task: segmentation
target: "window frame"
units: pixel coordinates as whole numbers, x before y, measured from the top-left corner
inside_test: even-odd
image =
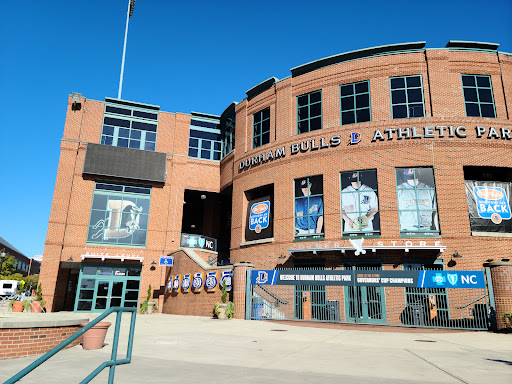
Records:
[[[90,244],[127,247],[140,248],[145,248],[147,243],[147,237],[149,229],[149,222],[151,203],[152,187],[145,185],[140,185],[97,180],[95,183],[91,205],[87,231],[86,244]],[[101,209],[94,208],[94,198],[98,195],[107,196],[107,204],[111,197],[120,197],[124,202],[124,198],[140,199],[148,201],[148,212],[142,212],[138,214],[147,217],[147,228],[143,229],[137,229],[134,231],[144,231],[145,235],[144,244],[133,244],[133,233],[129,235],[130,242],[119,242],[120,239],[118,234],[116,242],[89,240],[90,232],[98,223],[94,224],[91,220],[94,213],[103,211],[107,218],[108,207]],[[149,193],[126,192],[126,188],[139,189],[145,189],[149,191]],[[116,189],[105,189],[97,188],[98,184],[108,186]],[[104,229],[113,228],[107,226],[107,219],[105,219]],[[117,227],[118,233],[121,227]],[[122,219],[123,212],[121,212],[121,217]],[[104,234],[103,232],[102,237],[103,239]]]
[[[434,167],[421,166],[419,167],[395,167],[395,188],[397,199],[397,210],[399,223],[400,238],[436,238],[441,237],[441,230],[437,197],[437,192],[434,171]],[[410,168],[414,169],[414,175],[418,169],[428,169],[432,170],[433,187],[425,188],[418,188],[414,187],[414,202],[416,200],[415,209],[400,209],[399,190],[407,190],[404,188],[399,189],[398,178],[398,172]],[[416,211],[418,223],[421,224],[421,219],[420,212],[432,211],[432,221],[431,226],[435,224],[435,220],[437,220],[437,230],[423,230],[419,227],[418,230],[401,230],[400,212]],[[435,208],[427,209],[419,209],[417,204],[418,196],[418,190],[432,190],[434,195]]]
[[[314,118],[320,117],[320,128],[312,131],[319,131],[323,129],[323,112],[322,93],[322,89],[321,89],[303,94],[296,96],[296,119],[297,123],[296,127],[297,135],[312,132],[311,127],[311,120]],[[320,115],[317,115],[312,118],[311,115],[311,106],[316,104],[320,104]],[[299,108],[303,108],[307,106],[308,110],[308,117],[304,119],[299,119]],[[299,124],[304,121],[307,121],[308,130],[304,132],[299,132]],[[308,104],[299,107],[299,98],[304,96],[308,96]],[[320,95],[320,101],[311,103],[311,95],[318,92]]]
[[[188,157],[202,160],[213,161],[220,161],[222,158],[222,153],[223,145],[222,140],[221,133],[220,129],[216,128],[201,127],[193,125],[190,125],[189,134],[188,153]],[[206,133],[210,133],[218,135],[220,139],[216,140],[206,138],[192,137],[192,131],[202,132]],[[202,157],[203,151],[209,151],[209,158]],[[210,148],[203,148],[203,142],[206,143],[206,142],[210,143]],[[197,150],[197,156],[192,156],[190,150]],[[198,140],[197,146],[192,146],[191,141],[194,140]],[[220,146],[220,149],[215,149],[215,145],[217,142]],[[214,158],[216,153],[218,154],[218,159]]]
[[[270,106],[254,113],[253,116],[253,127],[252,144],[252,148],[255,149],[270,143],[270,123],[271,115]],[[269,140],[268,142],[263,143],[263,135],[268,132]],[[263,123],[268,121],[268,130],[263,131]],[[257,114],[261,114],[261,119],[256,124],[255,117]],[[260,137],[260,144],[255,146],[255,139]],[[255,133],[257,125],[260,125],[260,133],[258,134]],[[269,110],[268,118],[264,118],[264,111]]]
[[[381,228],[379,224],[379,231],[374,229],[371,231],[360,231],[346,232],[344,231],[343,206],[343,194],[353,193],[355,192],[343,192],[342,176],[345,174],[357,173],[358,177],[358,182],[362,183],[360,180],[360,174],[366,172],[375,172],[375,180],[377,184],[377,188],[375,189],[371,188],[371,192],[375,193],[377,197],[377,209],[375,216],[379,215],[379,222],[380,224],[380,204],[378,190],[378,180],[377,169],[363,169],[365,170],[349,171],[343,171],[339,173],[340,185],[340,203],[341,221],[342,239],[353,239],[357,237],[363,236],[365,238],[381,238]],[[355,211],[352,213],[358,213],[361,215],[362,212],[359,206],[359,211]],[[357,192],[358,196],[362,193],[365,193],[358,190]],[[366,183],[365,185],[369,187]]]
[[[416,75],[409,75],[389,77],[390,104],[391,108],[391,116],[392,120],[397,119],[420,118],[424,118],[426,115],[425,104],[425,100],[423,80],[423,74],[418,74]],[[422,116],[410,116],[410,109],[409,104],[418,104],[418,102],[409,103],[408,100],[409,97],[407,93],[407,89],[418,89],[418,87],[421,91],[422,102]],[[395,90],[405,90],[405,95],[406,99],[405,103],[399,103],[393,104],[393,97],[392,92]],[[406,117],[394,117],[393,106],[404,105],[406,105],[407,115]],[[391,84],[391,80],[399,78],[403,78],[404,80],[405,88],[400,88],[392,89]],[[408,88],[407,85],[407,78],[411,78],[414,77],[420,77],[420,86]]]
[[[159,111],[149,110],[142,107],[129,106],[113,103],[106,101],[104,104],[104,110],[102,124],[102,129],[100,137],[100,144],[110,146],[125,148],[144,150],[155,152],[156,148],[158,135]],[[104,121],[107,118],[122,120],[128,122],[129,127],[124,127],[113,124],[108,124]],[[133,122],[155,125],[155,131],[141,129],[143,128],[133,127]],[[156,119],[145,118],[138,116],[134,116],[134,112],[139,112],[152,114],[156,114]],[[129,115],[108,111],[107,110],[108,107],[115,108],[124,109],[132,113]],[[128,138],[120,136],[120,129],[128,129]],[[154,140],[146,139],[147,132],[155,134]],[[139,141],[139,148],[132,147],[130,143]],[[127,140],[127,146],[119,145],[119,140]],[[114,130],[112,134],[105,132],[106,127],[110,127]],[[132,133],[139,132],[141,138],[132,137]],[[147,149],[146,143],[152,147],[154,148]],[[108,138],[111,138],[110,144]]]
[[[340,126],[347,125],[356,124],[368,122],[372,121],[371,95],[370,84],[370,80],[362,80],[362,81],[344,84],[340,84],[339,88],[340,108]],[[356,99],[358,95],[363,95],[368,94],[368,107],[358,108],[356,106]],[[369,114],[369,120],[365,121],[357,121],[357,110],[363,110],[368,108]],[[354,108],[345,110],[342,109],[342,99],[345,99],[351,97],[354,99]],[[343,112],[351,112],[351,110],[354,114],[354,123],[343,124]],[[367,83],[368,92],[356,93],[356,84],[360,84],[363,83]],[[353,95],[342,96],[342,87],[348,86],[351,85],[353,89]]]
[[[234,150],[235,142],[236,117],[234,113],[225,120],[225,124],[221,125],[221,136],[222,146],[221,159],[226,156]]]
[[[309,222],[309,218],[313,216],[320,216],[323,218],[325,214],[324,211],[324,202],[323,179],[323,174],[316,174],[318,175],[313,175],[296,178],[293,180],[294,186],[294,198],[293,202],[294,212],[294,217],[293,215],[294,223],[293,227],[294,229],[294,241],[301,241],[322,240],[325,238],[325,219],[322,225],[323,232],[316,233],[300,234],[296,234],[295,232],[297,220],[296,201],[305,197],[306,196],[301,196],[297,197],[295,196],[297,192],[295,189],[297,180],[306,179],[309,187],[310,179],[313,178],[320,177],[322,181],[322,194],[311,194],[307,196],[308,200],[308,207],[309,205],[309,199],[312,197],[321,197],[322,201],[322,215],[310,215],[309,213],[306,215],[302,215],[302,217],[307,217]]]
[[[461,79],[463,102],[464,102],[465,116],[468,117],[493,118],[497,118],[496,108],[493,89],[492,82],[492,75],[481,75],[461,73]],[[491,103],[487,102],[481,102],[480,100],[479,89],[489,89],[491,93],[492,105],[493,107],[494,116],[482,116],[482,112],[481,105],[490,105]],[[475,89],[477,97],[478,102],[466,101],[465,92],[464,94],[465,89]],[[467,110],[467,104],[477,104],[479,112],[479,116],[469,116]],[[489,87],[478,87],[477,77],[484,77],[488,78],[489,82]],[[474,78],[475,82],[475,86],[465,86],[463,82],[464,76],[470,76]]]

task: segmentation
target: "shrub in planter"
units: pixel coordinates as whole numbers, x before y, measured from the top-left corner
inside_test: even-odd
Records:
[[[143,314],[152,314],[154,310],[158,310],[158,306],[156,301],[150,301],[152,293],[152,286],[150,285],[149,284],[147,298],[140,305],[140,313]]]
[[[227,282],[223,281],[221,287],[222,296],[221,297],[222,303],[215,303],[214,308],[214,312],[218,319],[226,320],[227,319],[232,319],[234,314],[235,314],[234,309],[234,304],[229,300],[226,304],[227,298],[226,283]]]
[[[45,305],[45,301],[43,300],[42,293],[42,288],[41,283],[40,283],[36,292],[36,298],[31,304],[31,312],[36,312],[38,313],[43,312],[43,309]]]

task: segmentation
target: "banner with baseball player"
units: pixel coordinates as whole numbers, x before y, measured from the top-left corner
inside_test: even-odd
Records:
[[[378,197],[377,176],[376,170],[368,170],[364,171],[341,172],[341,199],[342,215],[343,235],[356,237],[365,236],[369,237],[380,234],[380,223]]]
[[[323,202],[323,179],[322,175],[299,178],[295,180],[295,239],[311,239],[323,237],[324,231]]]
[[[273,199],[271,195],[261,197],[252,199],[248,201],[245,235],[246,241],[265,239],[273,237]]]
[[[488,181],[479,181],[465,180],[466,192],[470,222],[471,232],[487,232],[512,233],[511,207],[512,203],[512,183],[508,182]]]
[[[440,234],[437,208],[437,204],[435,186],[433,168],[422,168],[418,167],[416,168],[396,168],[396,177],[398,208],[400,228],[401,234],[407,236],[431,236]]]

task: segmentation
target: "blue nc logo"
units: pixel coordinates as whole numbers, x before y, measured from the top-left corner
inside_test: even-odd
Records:
[[[205,239],[200,237],[198,240],[199,245],[202,249],[204,247],[205,243]]]
[[[352,132],[351,135],[350,143],[351,145],[359,143],[361,139],[361,134],[358,132]]]
[[[457,274],[447,274],[448,281],[451,285],[455,285],[457,284],[458,276]]]
[[[256,280],[256,283],[261,284],[263,284],[267,282],[268,280],[268,273],[264,271],[258,271],[258,276]]]
[[[440,273],[436,273],[432,278],[433,282],[437,284],[435,285],[442,286],[446,282],[446,278]]]
[[[195,247],[196,243],[196,238],[194,236],[190,236],[187,241],[188,245],[191,247]]]

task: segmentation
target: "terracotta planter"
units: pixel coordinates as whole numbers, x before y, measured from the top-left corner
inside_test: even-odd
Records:
[[[101,349],[103,346],[105,338],[107,331],[111,324],[110,322],[100,322],[94,326],[86,332],[83,335],[82,343],[83,349]],[[89,324],[91,322],[83,322],[79,325],[83,327]]]
[[[34,301],[32,302],[31,303],[31,312],[40,313],[44,312],[43,311],[43,308],[39,301]]]
[[[24,310],[23,301],[15,301],[12,306],[12,311],[15,312],[23,312]]]

